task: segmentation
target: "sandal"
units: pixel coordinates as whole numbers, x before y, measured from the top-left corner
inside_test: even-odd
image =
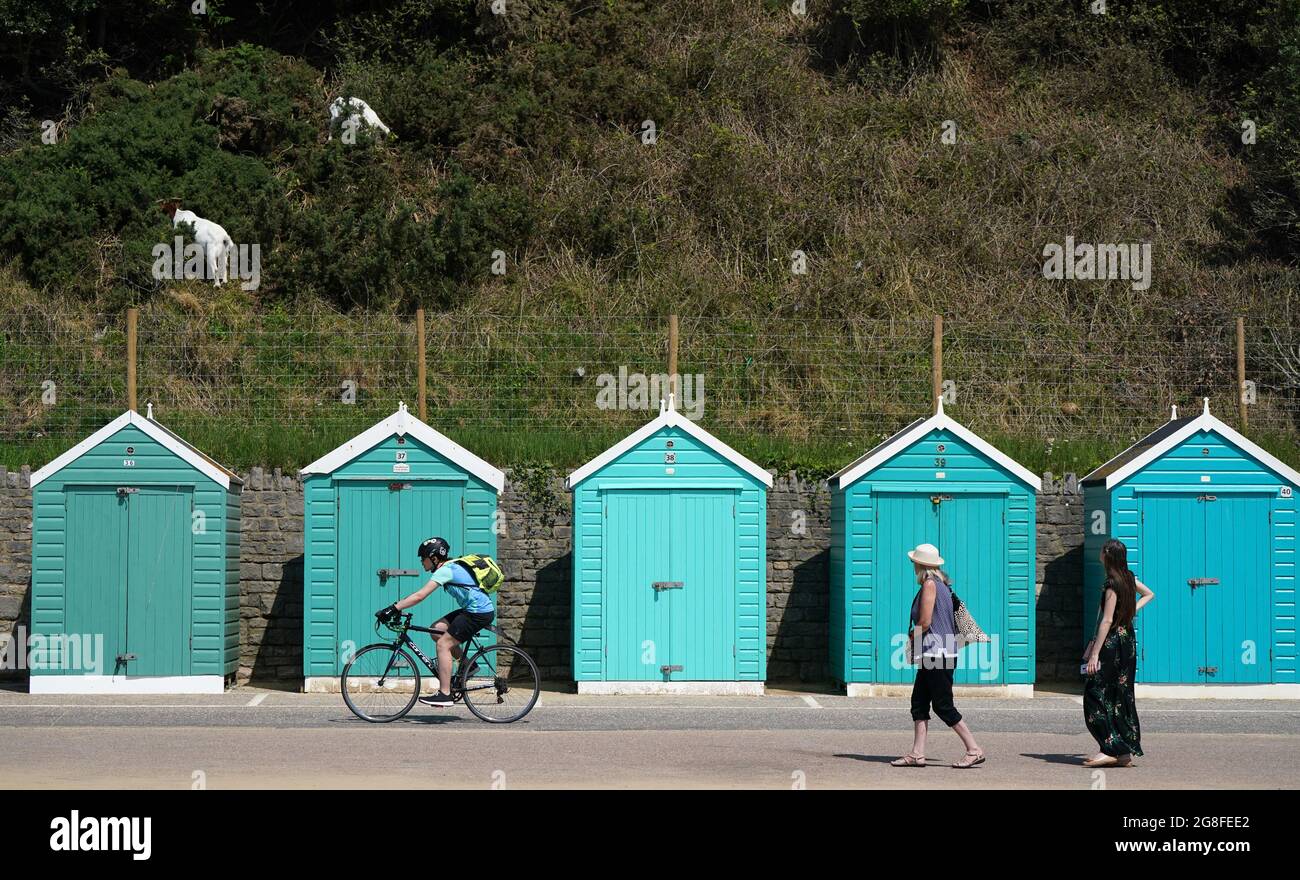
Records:
[[[924,756],[917,756],[910,753],[890,762],[892,767],[917,767],[924,768],[926,765]]]
[[[960,761],[952,763],[951,767],[957,769],[968,769],[984,763],[987,758],[983,752],[972,753],[968,752],[964,758]]]

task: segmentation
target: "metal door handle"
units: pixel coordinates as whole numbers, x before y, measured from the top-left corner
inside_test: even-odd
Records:
[[[377,570],[378,576],[382,579],[387,579],[388,577],[407,576],[417,576],[421,573],[416,570],[399,569],[391,568],[381,568]]]
[[[652,583],[652,588],[657,591],[673,589],[681,589],[684,587],[684,583],[679,581],[661,581]]]
[[[1214,585],[1218,585],[1221,581],[1217,578],[1189,578],[1188,583],[1193,590],[1201,586]]]
[[[681,665],[664,665],[659,668],[662,674],[670,674],[673,672],[682,672],[684,667]]]

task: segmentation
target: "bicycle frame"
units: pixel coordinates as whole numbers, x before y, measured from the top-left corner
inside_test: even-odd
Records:
[[[438,677],[437,662],[427,657],[409,635],[410,631],[421,632],[431,635],[435,640],[446,631],[410,625],[411,615],[405,615],[399,629],[390,625],[386,625],[397,634],[396,648],[409,647],[429,671],[431,676]],[[462,647],[462,657],[467,659],[483,649],[476,632]],[[454,677],[451,686],[452,691],[481,690],[495,687],[495,674],[493,683],[466,688],[462,682],[457,682]],[[493,625],[486,628],[508,644],[514,645],[516,643]],[[398,654],[395,649],[388,666],[378,680],[381,685],[387,677]],[[376,624],[377,631],[380,624]]]

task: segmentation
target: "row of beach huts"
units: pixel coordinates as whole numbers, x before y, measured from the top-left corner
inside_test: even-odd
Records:
[[[579,691],[761,693],[766,676],[766,494],[773,476],[677,411],[669,399],[654,419],[568,476],[573,502],[572,671]],[[33,474],[32,635],[103,634],[110,670],[32,669],[31,692],[214,692],[233,681],[239,654],[240,478],[155,421],[130,410]],[[1091,632],[1102,576],[1097,550],[1111,536],[1127,543],[1134,571],[1158,596],[1139,618],[1139,683],[1151,693],[1263,696],[1300,695],[1296,653],[1296,498],[1300,474],[1210,414],[1204,411],[1172,419],[1084,479],[1084,644]],[[1035,536],[1038,477],[944,413],[941,401],[932,416],[915,421],[831,476],[830,670],[851,695],[888,692],[911,681],[913,669],[897,659],[916,583],[906,551],[924,542],[938,545],[963,601],[993,641],[965,649],[981,658],[957,671],[957,683],[1029,696],[1035,683]],[[495,521],[504,473],[399,407],[396,412],[304,469],[303,678],[308,691],[336,682],[347,650],[374,641],[374,611],[421,584],[416,546],[429,535],[447,536],[455,553],[497,553]]]

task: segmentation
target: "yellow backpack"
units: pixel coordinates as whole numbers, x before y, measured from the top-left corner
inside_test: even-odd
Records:
[[[504,580],[503,573],[497,562],[491,557],[483,554],[468,554],[450,561],[459,565],[467,571],[474,579],[478,589],[487,594],[495,593]]]

